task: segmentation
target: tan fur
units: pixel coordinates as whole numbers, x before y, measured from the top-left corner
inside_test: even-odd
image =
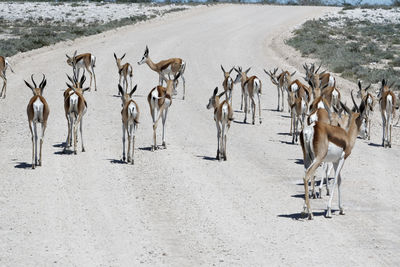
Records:
[[[161,86],[157,86],[152,89],[148,95],[147,99],[149,104],[150,111],[153,121],[153,136],[154,144],[151,148],[153,152],[157,148],[156,139],[156,132],[159,119],[163,116],[163,145],[166,149],[166,144],[164,136],[165,125],[168,109],[172,104],[172,98],[173,90],[180,75],[179,71],[177,75],[173,80],[169,79],[167,80],[163,77],[166,81],[167,85],[166,87]],[[157,95],[158,99],[152,99],[153,92],[157,91]],[[158,117],[157,119],[155,113],[158,109]]]
[[[306,146],[303,133],[301,133],[300,139],[306,171],[304,178],[305,200],[305,210],[307,210],[308,218],[312,220],[313,216],[310,206],[309,197],[308,183],[314,176],[316,170],[324,160],[328,152],[329,142],[343,149],[344,154],[342,159],[339,159],[338,164],[338,170],[335,169],[335,176],[334,187],[336,184],[336,178],[339,179],[338,184],[339,188],[341,181],[340,172],[344,162],[350,155],[355,143],[364,115],[364,110],[360,110],[361,114],[357,112],[351,114],[349,125],[347,130],[337,126],[333,126],[319,121],[308,127],[313,127],[313,138],[311,141],[312,150]],[[331,217],[330,203],[329,201],[327,213],[327,217]],[[343,213],[343,210],[339,201],[340,212]],[[331,195],[330,200],[332,200],[333,195]]]
[[[94,66],[95,62],[92,62],[92,54],[90,53],[83,53],[85,54],[75,55],[72,57],[68,57],[67,62],[67,63],[69,66],[73,66],[73,64],[72,60],[76,59],[75,60],[76,63],[83,62],[85,68],[88,73],[89,73],[90,77],[90,87],[89,85],[90,89],[92,85],[92,78],[94,78],[95,87],[95,91],[97,91],[97,87],[96,78],[94,71]],[[79,74],[79,70],[75,70],[73,71],[78,71],[78,75]]]
[[[29,84],[25,81],[28,87],[30,87],[32,91],[34,96],[30,100],[27,106],[27,113],[29,126],[32,137],[32,169],[35,169],[35,165],[42,166],[42,149],[44,134],[47,126],[47,122],[50,111],[48,104],[44,97],[42,96],[43,90],[46,84],[45,76],[43,76],[43,80],[39,87],[37,87],[33,80],[33,75],[30,77],[32,78],[33,86]],[[37,123],[41,123],[42,131],[40,142],[40,146],[39,159],[37,163]],[[34,104],[38,99],[43,105],[43,109],[41,114],[37,114],[34,108]],[[36,116],[37,119],[38,117],[38,121],[34,121]]]

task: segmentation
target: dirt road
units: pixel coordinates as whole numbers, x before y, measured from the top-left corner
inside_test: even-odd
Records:
[[[156,266],[225,266],[318,265],[355,266],[400,265],[399,172],[398,161],[400,154],[399,143],[394,143],[391,150],[372,145],[380,143],[380,128],[376,127],[371,143],[359,139],[342,172],[345,216],[335,214],[332,219],[323,218],[327,197],[311,201],[316,217],[313,221],[302,220],[300,214],[303,204],[303,173],[301,146],[290,144],[288,112],[275,112],[277,92],[261,69],[280,66],[295,70],[301,63],[291,65],[276,50],[276,38],[309,18],[322,15],[329,8],[243,5],[227,5],[196,9],[149,22],[19,55],[11,59],[17,74],[10,74],[7,99],[0,101],[0,266],[136,266],[140,264]],[[235,120],[228,134],[228,162],[215,161],[217,139],[212,111],[205,108],[213,89],[222,83],[221,63],[225,66],[241,65],[245,68],[252,66],[251,73],[261,78],[263,83],[262,110],[263,124],[242,124],[244,114],[239,111],[239,86],[234,91]],[[65,62],[65,53],[71,54],[77,48],[79,53],[89,51],[97,56],[98,91],[87,93],[88,111],[84,119],[84,137],[87,152],[70,155],[62,154],[61,144],[66,140],[67,126],[64,115],[62,91],[70,69]],[[148,44],[151,58],[156,61],[178,55],[186,60],[187,100],[174,99],[167,120],[167,150],[149,151],[152,140],[152,128],[146,96],[159,79],[147,66],[136,66]],[[136,99],[142,113],[138,133],[134,166],[119,163],[122,152],[120,111],[122,102],[116,97],[118,76],[112,52],[127,53],[126,59],[134,65],[134,82],[138,84]],[[49,103],[51,111],[44,143],[44,166],[30,170],[31,143],[26,114],[26,105],[32,94],[22,81],[32,74],[46,73],[48,81],[44,94]],[[337,209],[336,196],[332,208]]]

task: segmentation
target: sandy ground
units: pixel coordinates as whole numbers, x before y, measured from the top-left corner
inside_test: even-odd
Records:
[[[84,24],[94,22],[107,22],[132,16],[142,15],[149,16],[153,15],[158,16],[174,8],[186,8],[186,9],[194,7],[193,5],[177,5],[173,4],[165,5],[149,4],[125,3],[117,4],[113,3],[76,2],[71,3],[63,2],[54,3],[46,2],[0,2],[0,17],[5,20],[16,21],[23,21],[40,20],[62,22],[76,22],[78,18],[80,22]]]
[[[300,214],[303,204],[303,167],[300,163],[302,156],[300,146],[290,144],[288,113],[275,112],[277,98],[276,91],[261,69],[279,66],[300,72],[303,59],[294,51],[284,46],[282,39],[296,25],[333,9],[320,7],[254,6],[224,5],[187,11],[141,24],[11,57],[16,74],[9,74],[9,88],[7,98],[0,104],[0,266],[135,266],[141,264],[149,266],[293,266],[316,265],[345,266],[400,265],[399,174],[398,159],[400,155],[399,139],[394,141],[392,149],[380,148],[381,132],[377,111],[371,142],[359,139],[342,172],[344,204],[347,214],[327,219],[323,216],[327,198],[312,201],[315,217],[314,221],[302,220]],[[228,134],[228,162],[214,161],[216,153],[216,132],[212,111],[206,110],[205,106],[214,87],[222,83],[220,64],[252,66],[251,74],[257,74],[263,81],[262,111],[263,125],[242,125],[243,113],[235,111],[235,120]],[[67,126],[62,105],[65,73],[71,71],[65,63],[65,53],[72,53],[76,48],[80,52],[90,51],[97,56],[98,91],[87,93],[88,112],[84,119],[84,136],[87,152],[74,155],[61,154],[60,144],[65,141]],[[150,48],[150,56],[155,60],[178,55],[186,60],[187,100],[174,99],[167,122],[167,149],[150,152],[152,129],[146,96],[159,79],[147,66],[136,66],[147,43]],[[127,60],[134,64],[134,81],[139,84],[136,99],[142,112],[134,166],[118,163],[122,152],[120,110],[120,99],[116,98],[118,77],[112,53],[127,52]],[[44,145],[44,166],[30,170],[31,143],[25,109],[32,92],[22,82],[32,73],[47,73],[48,83],[45,94],[51,109]],[[356,85],[339,80],[345,95]],[[234,109],[239,110],[239,89],[235,86]],[[337,209],[336,196],[332,208]]]

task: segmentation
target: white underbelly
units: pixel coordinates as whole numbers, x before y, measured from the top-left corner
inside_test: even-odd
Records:
[[[33,121],[36,122],[42,122],[43,120],[43,109],[44,105],[43,104],[39,98],[37,98],[33,104],[34,116]]]
[[[329,141],[328,151],[323,161],[326,162],[336,162],[343,157],[344,157],[344,150],[340,147],[330,142]]]

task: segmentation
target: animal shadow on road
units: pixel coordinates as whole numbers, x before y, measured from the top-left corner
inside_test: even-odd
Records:
[[[128,163],[120,159],[119,160],[117,159],[108,159],[106,160],[110,161],[111,164],[126,164]]]
[[[291,136],[291,134],[286,132],[282,133],[277,133],[278,135],[287,136]]]
[[[53,145],[53,147],[58,148],[64,148],[60,151],[57,151],[53,153],[56,155],[66,155],[73,154],[73,151],[71,150],[64,150],[65,144],[65,142],[61,142],[63,143],[58,143]]]
[[[217,160],[216,157],[204,156],[198,155],[195,157],[202,158],[204,160],[212,161],[216,161]]]
[[[300,165],[304,165],[304,163],[303,159],[288,159],[290,160],[294,160],[295,162],[293,163]]]
[[[23,162],[17,162],[17,163],[14,167],[14,168],[23,169],[30,169],[32,168],[32,164],[31,163]]]
[[[235,120],[232,122],[239,124],[249,124],[242,121],[239,121]]]
[[[380,144],[372,143],[368,143],[369,146],[378,147],[382,147],[382,145]]]
[[[302,213],[294,213],[290,214],[283,214],[277,215],[277,217],[284,218],[288,218],[294,220],[307,220],[307,215]],[[314,211],[313,213],[314,217],[326,216],[325,215],[325,211],[317,212]],[[333,213],[333,210],[332,211]]]
[[[291,118],[291,116],[287,115],[281,115],[281,117],[286,118]]]
[[[282,144],[293,145],[298,145],[295,143],[290,142],[292,141],[288,142],[290,141],[285,141],[279,140]]]

